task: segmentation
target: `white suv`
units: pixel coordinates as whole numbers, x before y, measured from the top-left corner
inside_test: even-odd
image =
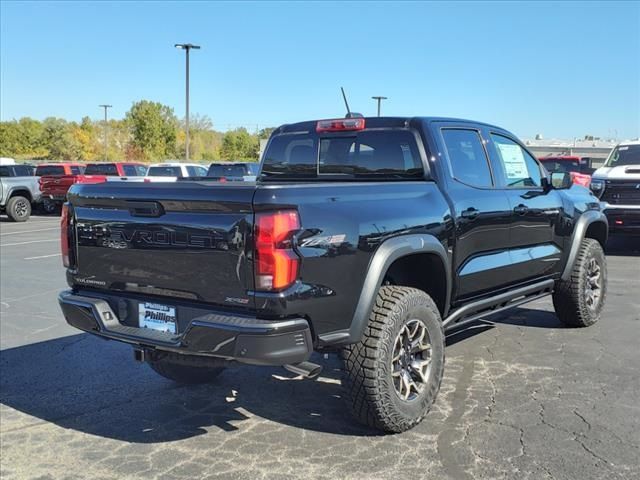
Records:
[[[190,177],[203,177],[207,175],[208,168],[200,164],[176,162],[167,162],[150,165],[145,178],[146,181],[155,181],[153,182],[163,181],[168,182],[175,181],[179,178]]]
[[[611,232],[640,233],[640,141],[621,142],[611,152],[604,165],[593,173],[591,184],[591,188],[604,204],[604,211],[608,219]]]

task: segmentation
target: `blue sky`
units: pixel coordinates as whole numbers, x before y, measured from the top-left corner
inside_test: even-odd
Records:
[[[178,116],[184,116],[184,53],[173,48],[173,43],[192,42],[203,46],[191,56],[191,112],[208,115],[218,130],[240,125],[261,127],[302,120],[340,116],[344,113],[339,87],[346,87],[352,109],[367,115],[376,114],[372,95],[388,95],[382,114],[459,116],[496,123],[524,137],[536,135],[569,138],[586,134],[627,138],[640,135],[640,2],[434,3],[402,2],[313,3],[99,2],[20,3],[3,0],[0,9],[1,119],[56,116],[76,121],[86,115],[99,119],[101,102],[114,105],[109,115],[120,119],[135,100],[148,99],[171,105]]]

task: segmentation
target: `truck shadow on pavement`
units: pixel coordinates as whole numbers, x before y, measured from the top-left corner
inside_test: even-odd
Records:
[[[314,361],[323,365],[322,375],[315,381],[300,379],[280,368],[241,366],[227,369],[213,384],[194,386],[180,386],[155,374],[145,365],[134,362],[130,346],[109,342],[87,334],[80,334],[0,351],[0,411],[2,415],[2,433],[21,430],[44,420],[62,427],[108,438],[137,443],[154,443],[174,441],[206,434],[217,435],[251,426],[255,431],[274,430],[260,419],[264,419],[287,426],[340,435],[375,436],[379,432],[360,426],[351,418],[344,401],[340,382],[341,362],[334,353],[326,359],[316,354]],[[495,327],[492,323],[509,323],[536,328],[561,328],[560,323],[552,312],[517,308],[509,314],[496,315],[485,321],[447,335],[447,344],[452,345]],[[256,421],[264,424],[255,428]]]
[[[262,418],[288,426],[347,435],[377,435],[375,431],[360,426],[351,419],[343,402],[340,381],[340,360],[333,355],[326,359],[318,355],[314,360],[325,367],[319,380],[302,380],[280,368],[242,366],[229,368],[212,385],[182,386],[158,376],[146,365],[134,362],[131,348],[125,345],[106,341],[87,334],[71,336],[0,351],[0,405],[2,432],[22,429],[45,420],[59,426],[99,436],[137,443],[152,443],[173,441],[213,432],[242,430],[244,422],[253,424]]]

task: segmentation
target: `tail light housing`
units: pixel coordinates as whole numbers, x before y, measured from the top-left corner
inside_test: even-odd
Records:
[[[293,249],[292,241],[293,233],[301,227],[298,214],[294,209],[274,212],[264,212],[256,214],[255,231],[255,270],[256,290],[271,291],[281,290],[288,287],[294,283],[298,275],[299,264],[300,260]]]
[[[68,206],[67,204],[63,204],[61,213],[60,234],[61,253],[64,267],[70,267],[70,255],[69,234],[70,218]]]

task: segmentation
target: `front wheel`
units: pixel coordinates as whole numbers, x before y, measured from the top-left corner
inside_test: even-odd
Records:
[[[568,280],[557,280],[553,297],[553,302],[557,316],[564,324],[575,327],[585,327],[596,323],[599,318],[604,305],[607,289],[607,268],[605,255],[599,242],[593,239],[585,238],[581,243],[577,257]]]
[[[388,432],[403,432],[417,425],[428,412],[438,393],[444,370],[444,349],[445,341],[441,318],[435,303],[425,292],[414,288],[395,286],[382,286],[379,292],[367,326],[360,342],[344,348],[342,354],[345,370],[343,383],[352,413],[363,424]]]
[[[9,199],[6,206],[6,213],[10,219],[16,222],[23,222],[28,220],[31,214],[31,205],[30,201],[26,198],[21,196],[14,196]]]

